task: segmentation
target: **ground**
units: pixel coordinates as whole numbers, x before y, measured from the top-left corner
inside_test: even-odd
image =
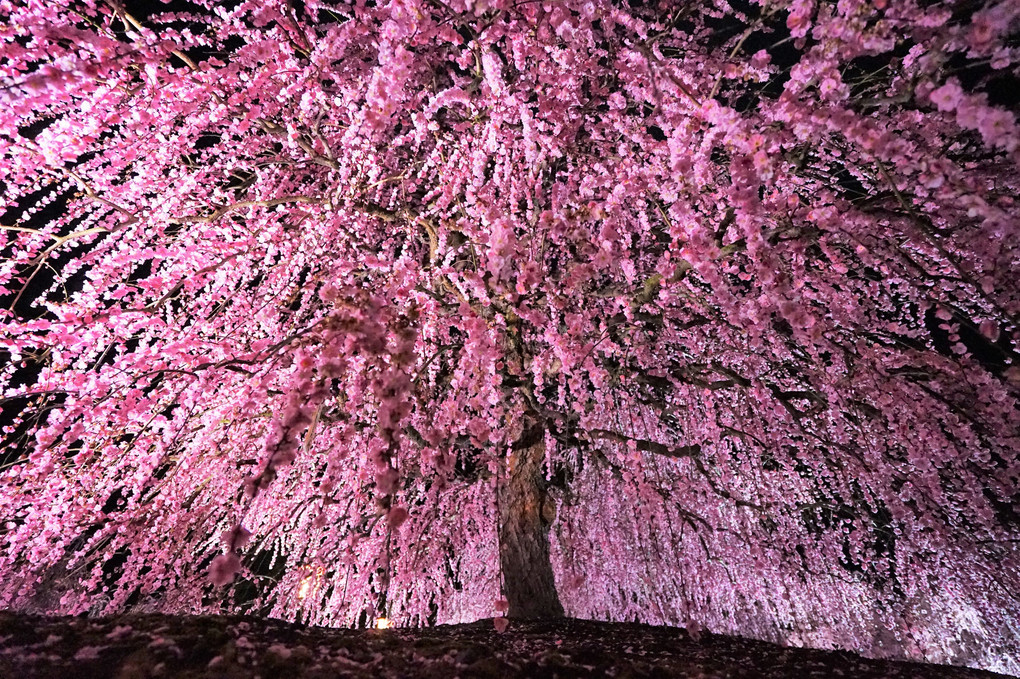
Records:
[[[0,677],[23,679],[48,678],[98,679],[197,678],[395,678],[549,678],[600,677],[635,678],[854,677],[929,679],[991,678],[1004,676],[962,668],[871,660],[850,653],[787,648],[763,642],[703,633],[697,641],[677,628],[575,620],[552,622],[514,622],[503,634],[496,631],[491,620],[425,629],[351,630],[324,629],[248,617],[128,615],[104,619],[35,617],[0,611]]]

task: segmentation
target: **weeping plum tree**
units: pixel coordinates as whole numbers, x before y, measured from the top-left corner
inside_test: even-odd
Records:
[[[789,642],[1017,669],[1019,377],[1017,346],[1020,309],[1020,138],[1006,91],[1018,74],[1018,3],[901,0],[652,2],[471,0],[190,2],[148,13],[112,2],[0,2],[0,254],[3,443],[0,497],[0,605],[33,611],[110,613],[134,607],[180,612],[241,610],[329,625],[364,624],[385,615],[404,625],[449,622],[505,613],[510,617],[576,616],[680,624]]]

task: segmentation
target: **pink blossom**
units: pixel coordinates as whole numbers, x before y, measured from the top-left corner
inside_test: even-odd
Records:
[[[766,67],[771,61],[771,56],[766,50],[760,50],[753,55],[752,54],[751,65],[754,68],[761,69]]]
[[[931,102],[936,105],[940,111],[950,111],[955,110],[961,101],[963,96],[963,91],[959,84],[956,80],[951,80],[935,90],[929,96]]]
[[[395,506],[388,511],[386,519],[389,527],[394,530],[398,530],[408,517],[408,513],[407,509],[401,506]]]
[[[221,542],[230,550],[238,549],[243,549],[250,540],[252,533],[239,524],[234,527],[224,532],[221,536]]]
[[[233,551],[220,555],[214,558],[209,570],[209,581],[216,586],[222,586],[231,583],[235,577],[241,570],[241,563],[239,558]]]
[[[991,320],[983,320],[980,325],[980,333],[993,342],[998,340],[1000,333],[1000,328],[998,322]]]
[[[1001,109],[990,107],[984,107],[979,115],[977,127],[985,142],[990,146],[999,146],[1011,150],[1016,147],[1018,142],[1015,115],[1010,112]]]
[[[398,472],[393,467],[388,467],[377,474],[375,479],[379,492],[385,495],[393,494],[397,489],[397,485],[399,478]]]

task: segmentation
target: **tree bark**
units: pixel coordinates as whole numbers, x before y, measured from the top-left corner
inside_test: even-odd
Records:
[[[558,596],[550,558],[548,533],[552,517],[547,515],[550,505],[547,498],[545,477],[542,469],[545,456],[545,443],[539,438],[537,442],[531,442],[512,451],[508,460],[506,474],[498,487],[500,556],[504,582],[504,594],[509,604],[508,617],[519,619],[560,618],[564,616],[564,611]]]

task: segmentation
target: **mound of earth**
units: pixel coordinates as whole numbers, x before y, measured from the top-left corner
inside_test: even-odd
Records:
[[[789,648],[759,641],[705,633],[695,640],[681,629],[634,624],[573,620],[549,622],[513,622],[503,634],[496,631],[491,620],[421,629],[357,630],[318,628],[254,618],[211,616],[128,615],[101,619],[36,617],[0,611],[0,676],[21,679],[50,678],[97,679],[200,678],[401,678],[538,678],[608,677],[627,678],[850,677],[929,679],[991,678],[1005,676],[973,669],[869,659],[847,652]]]

